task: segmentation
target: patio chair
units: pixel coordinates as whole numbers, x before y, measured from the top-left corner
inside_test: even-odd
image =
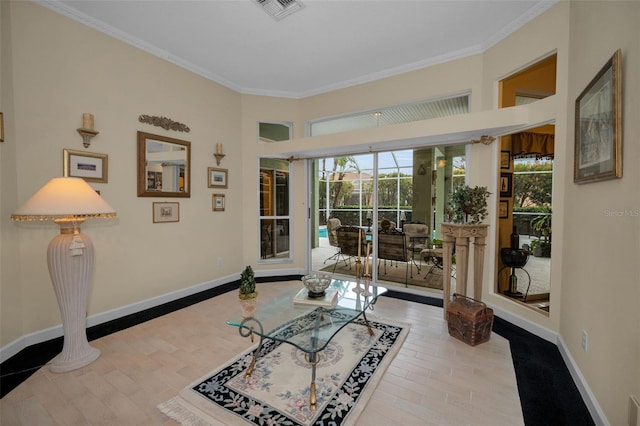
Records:
[[[420,273],[422,265],[422,256],[419,256],[419,265],[415,263],[414,257],[415,253],[420,253],[429,246],[429,228],[427,224],[416,222],[411,222],[404,225],[403,231],[406,235],[407,241],[407,246],[412,255],[411,258],[419,273]]]
[[[384,259],[384,274],[387,274],[387,267],[386,260],[401,262],[405,262],[405,285],[408,283],[409,269],[411,258],[411,253],[407,246],[405,233],[399,232],[380,232],[378,235],[378,273],[380,268],[380,261]]]
[[[358,243],[360,240],[360,254],[364,256],[364,252],[366,245],[366,237],[365,232],[362,228],[355,226],[345,226],[341,226],[336,229],[336,235],[340,252],[343,256],[347,257],[348,268],[351,269],[351,263],[350,258],[358,255]],[[340,260],[338,259],[334,265],[333,271],[335,274],[335,269]]]
[[[338,261],[342,258],[347,265],[347,258],[342,252],[339,245],[336,231],[341,225],[341,221],[337,218],[330,218],[327,222],[327,234],[330,245],[337,248],[336,253],[331,256],[324,261],[324,265],[330,260],[336,260]]]

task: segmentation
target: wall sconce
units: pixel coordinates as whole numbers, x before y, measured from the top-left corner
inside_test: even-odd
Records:
[[[426,167],[425,169],[424,164],[420,164],[419,168],[418,169],[418,175],[426,175]]]
[[[215,151],[214,156],[216,159],[216,163],[219,167],[221,161],[225,156],[225,154],[223,152],[223,147],[221,143],[218,143],[217,142]]]
[[[440,168],[444,168],[446,166],[447,162],[447,160],[443,159],[439,159],[437,162],[437,167]]]
[[[85,148],[89,148],[91,139],[100,133],[94,130],[94,115],[87,113],[83,113],[82,127],[77,129],[78,133],[80,134],[83,140],[83,144]]]

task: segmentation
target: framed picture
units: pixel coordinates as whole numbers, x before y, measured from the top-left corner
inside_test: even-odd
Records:
[[[228,188],[228,170],[226,169],[208,167],[208,188]]]
[[[512,197],[513,181],[513,173],[501,173],[500,178],[500,197]]]
[[[63,166],[64,170],[63,175],[66,177],[79,177],[88,182],[104,183],[108,183],[108,156],[105,154],[101,154],[63,149]]]
[[[179,222],[179,202],[153,202],[153,223]]]
[[[503,169],[509,169],[511,164],[511,156],[510,151],[501,151],[500,156],[500,168]]]
[[[214,211],[225,211],[225,195],[223,194],[213,194],[212,200],[213,210]]]
[[[580,184],[622,177],[622,119],[621,82],[622,54],[619,48],[578,97],[575,106],[575,145],[574,168],[574,182]]]
[[[501,200],[499,203],[499,218],[502,219],[508,219],[509,215],[508,200]]]

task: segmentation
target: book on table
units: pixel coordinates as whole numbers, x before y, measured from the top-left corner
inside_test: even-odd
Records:
[[[293,301],[297,304],[313,305],[318,306],[328,307],[332,307],[336,305],[338,297],[338,290],[334,288],[330,288],[325,291],[325,295],[322,297],[309,297],[307,288],[302,288],[294,297]]]

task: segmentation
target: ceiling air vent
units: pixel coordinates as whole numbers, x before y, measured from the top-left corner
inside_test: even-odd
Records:
[[[298,10],[302,9],[304,6],[300,1],[296,0],[254,0],[262,9],[276,20],[280,20]]]

